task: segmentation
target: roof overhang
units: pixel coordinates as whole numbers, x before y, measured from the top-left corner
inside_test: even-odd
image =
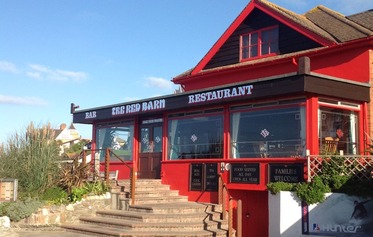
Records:
[[[74,123],[91,124],[97,123],[101,121],[127,119],[131,119],[137,116],[148,116],[161,115],[166,112],[170,112],[178,110],[192,109],[203,106],[220,106],[227,103],[242,101],[256,100],[272,98],[283,96],[305,95],[309,93],[333,97],[355,101],[368,102],[370,98],[369,95],[370,85],[361,83],[351,83],[349,81],[309,74],[301,75],[294,74],[289,76],[266,79],[265,78],[237,83],[220,87],[211,88],[184,93],[151,98],[124,103],[76,111],[72,113]]]

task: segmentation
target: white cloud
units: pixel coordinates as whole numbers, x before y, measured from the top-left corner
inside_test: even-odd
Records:
[[[2,71],[14,73],[18,73],[18,70],[15,64],[12,63],[7,61],[0,61],[0,70]]]
[[[47,102],[42,99],[35,97],[21,97],[13,96],[1,95],[0,93],[0,104],[19,105],[39,106],[43,106],[47,105]]]
[[[55,69],[51,69],[46,66],[42,65],[34,64],[30,64],[31,71],[27,72],[27,76],[38,79],[46,79],[54,81],[82,81],[86,79],[88,75],[84,72],[69,71],[65,70]]]
[[[148,77],[146,78],[145,79],[145,86],[148,87],[153,87],[161,89],[173,89],[174,85],[172,82],[163,78],[155,77]]]

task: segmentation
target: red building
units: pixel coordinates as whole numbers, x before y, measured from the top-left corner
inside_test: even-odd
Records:
[[[372,134],[371,125],[370,83],[373,77],[373,10],[346,16],[322,6],[318,6],[302,15],[297,14],[264,0],[252,0],[196,66],[174,78],[173,83],[181,85],[182,93],[89,109],[73,111],[73,123],[93,124],[93,149],[111,148],[137,171],[138,179],[160,179],[193,201],[218,202],[217,173],[221,173],[232,197],[243,201],[243,225],[245,236],[268,236],[268,200],[267,183],[278,180],[289,182],[301,182],[307,175],[304,167],[306,154],[323,154],[327,137],[339,143],[333,152],[345,155],[363,154]],[[119,179],[128,177],[128,171],[122,163],[112,158],[110,169],[119,171]],[[104,152],[99,149],[98,154],[103,162]]]

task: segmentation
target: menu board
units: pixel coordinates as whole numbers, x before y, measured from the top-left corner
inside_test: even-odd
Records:
[[[193,191],[202,191],[203,189],[203,165],[201,164],[191,164],[190,167],[190,190]]]
[[[231,164],[230,175],[230,182],[233,183],[255,184],[259,184],[260,180],[260,174],[259,163],[250,164],[244,163],[233,163]]]
[[[204,182],[205,180],[204,190],[207,191],[218,191],[218,165],[215,163],[211,164],[207,163],[209,164],[205,164],[205,177]]]
[[[304,182],[303,171],[304,164],[270,164],[269,167],[269,181],[272,182],[280,182],[295,183]]]

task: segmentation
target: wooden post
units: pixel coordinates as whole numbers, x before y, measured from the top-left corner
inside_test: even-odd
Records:
[[[109,170],[110,166],[110,149],[108,148],[106,148],[105,159],[105,180],[108,186],[109,186],[109,176],[110,168]]]
[[[222,216],[223,220],[226,220],[227,218],[226,210],[227,211],[226,207],[227,201],[226,196],[227,198],[227,192],[225,187],[223,185],[222,196]]]
[[[223,204],[222,201],[223,197],[222,199],[223,191],[223,183],[221,175],[218,181],[218,204],[221,204],[219,205]]]
[[[82,157],[83,155],[82,160],[83,165],[87,164],[86,163],[86,151],[87,150],[83,149]]]
[[[229,237],[233,236],[233,201],[234,200],[230,199],[228,205],[228,235]]]
[[[237,203],[237,224],[236,237],[242,237],[242,200],[238,200]]]
[[[131,187],[131,202],[133,206],[135,203],[135,189],[136,177],[136,173],[132,167],[131,181],[130,179],[131,185],[130,183]]]

